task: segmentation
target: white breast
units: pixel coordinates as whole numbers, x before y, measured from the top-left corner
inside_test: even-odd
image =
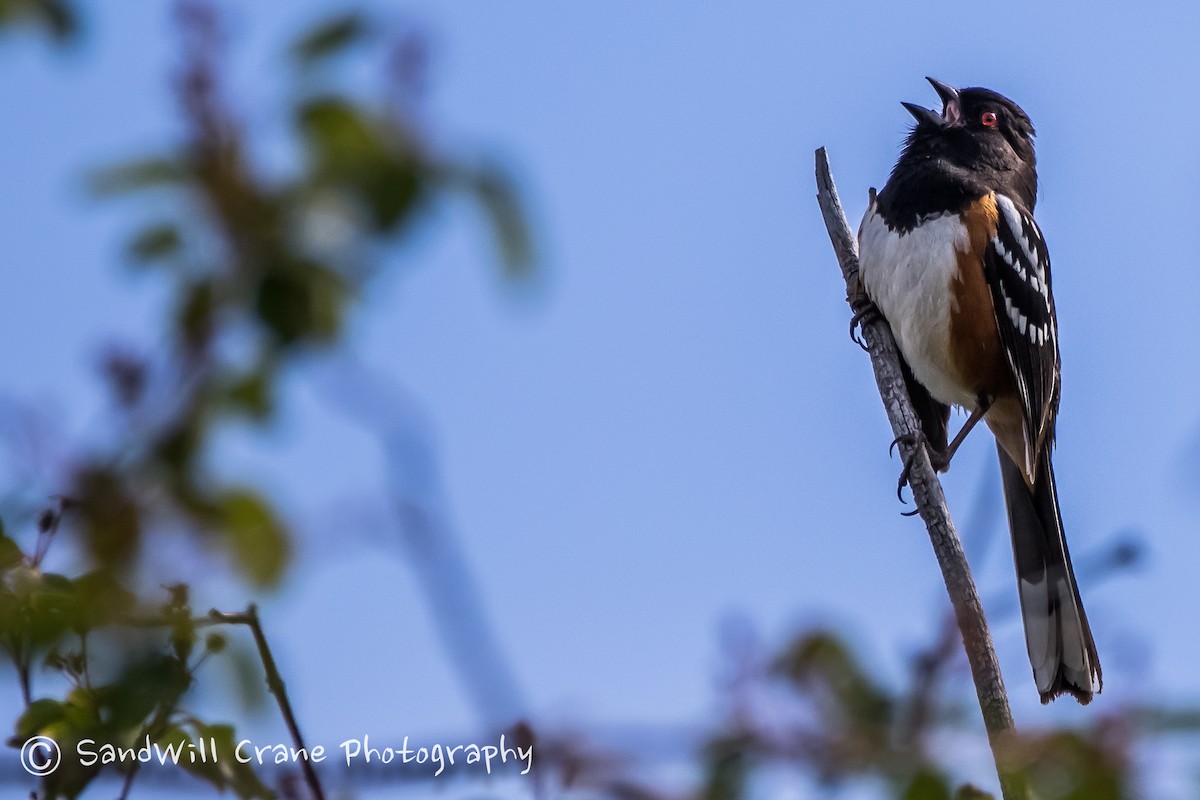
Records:
[[[890,230],[871,205],[859,230],[859,253],[863,282],[869,296],[888,321],[901,352],[916,377],[936,399],[943,403],[973,408],[977,400],[969,389],[960,385],[956,372],[949,361],[950,318],[953,305],[950,283],[957,270],[957,251],[968,249],[969,241],[965,227],[957,214],[948,214],[926,220],[910,233],[902,234]]]

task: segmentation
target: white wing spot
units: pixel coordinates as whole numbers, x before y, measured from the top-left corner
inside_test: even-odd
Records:
[[[1044,277],[1041,260],[1038,256],[1036,247],[1025,234],[1025,222],[1027,218],[1006,195],[996,195],[998,208],[1002,211],[1009,229],[1020,243],[1027,261],[1033,266],[1039,277]],[[1030,228],[1040,236],[1040,231],[1032,219],[1028,219]]]
[[[1043,272],[1040,258],[1038,257],[1036,248],[1032,244],[1023,234],[1023,228],[1017,228],[1017,232],[1022,232],[1021,241],[1024,253],[1028,261],[1039,275]]]
[[[1015,253],[1009,250],[1002,240],[997,236],[992,239],[993,247],[1002,257],[1007,265],[1014,270],[1022,280],[1028,282],[1029,278],[1022,264],[1019,256]]]
[[[1013,305],[1012,301],[1002,287],[999,288],[1004,301],[1006,311],[1013,326],[1018,329],[1024,335],[1030,322],[1023,313]]]

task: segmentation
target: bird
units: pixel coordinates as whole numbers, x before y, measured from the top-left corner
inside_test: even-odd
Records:
[[[1000,464],[1028,656],[1042,704],[1066,694],[1087,705],[1102,688],[1102,671],[1065,540],[1051,457],[1060,398],[1060,353],[1048,249],[1033,215],[1038,189],[1033,126],[1028,115],[1013,101],[995,91],[977,87],[959,89],[927,77],[942,102],[942,112],[903,102],[916,121],[882,191],[872,195],[858,232],[860,274],[870,313],[879,313],[890,327],[902,358],[902,374],[921,423],[920,441],[936,470],[945,471],[968,433],[981,421],[992,431]],[[947,441],[951,407],[959,407],[969,415],[953,441]],[[904,486],[911,464],[911,454],[899,481]]]

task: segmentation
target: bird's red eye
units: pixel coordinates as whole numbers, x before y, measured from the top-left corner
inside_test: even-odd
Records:
[[[982,126],[991,127],[997,126],[998,120],[997,116],[994,112],[988,111],[982,114],[981,119]]]

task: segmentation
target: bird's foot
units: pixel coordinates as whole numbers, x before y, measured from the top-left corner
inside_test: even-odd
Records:
[[[876,305],[864,295],[855,298],[852,302],[854,313],[849,324],[850,338],[865,351],[869,352],[867,345],[857,331],[863,323],[878,321],[882,316]]]
[[[903,490],[909,483],[915,460],[923,447],[935,472],[945,472],[948,468],[950,460],[949,454],[933,447],[923,432],[913,434],[901,434],[894,439],[889,447],[889,458],[899,445],[907,445],[910,449],[908,455],[904,457],[904,464],[897,483],[897,496],[901,503],[908,504],[903,495]],[[902,513],[906,516],[912,516],[918,513],[917,509]]]

